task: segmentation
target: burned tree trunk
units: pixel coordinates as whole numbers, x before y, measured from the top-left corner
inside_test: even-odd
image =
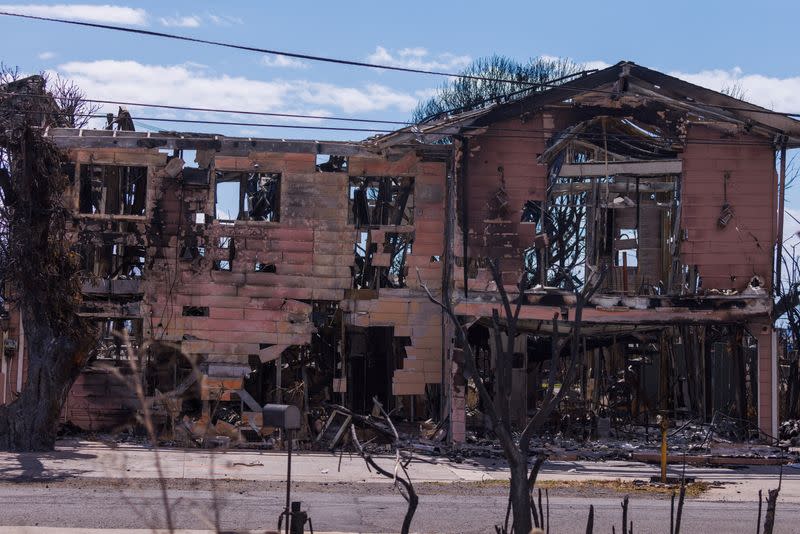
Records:
[[[0,448],[8,450],[49,450],[55,445],[57,420],[69,390],[88,359],[88,351],[94,340],[93,330],[89,322],[77,315],[81,301],[79,274],[80,264],[78,256],[71,249],[66,233],[68,213],[61,201],[70,181],[62,169],[62,159],[59,150],[41,135],[41,126],[60,123],[58,108],[46,92],[44,78],[36,76],[4,85],[3,111],[0,115],[0,165],[4,168],[0,182],[0,221],[3,231],[0,241],[0,281],[5,287],[5,301],[20,312],[25,333],[24,338],[28,359],[27,380],[18,398],[6,406],[0,406]]]
[[[467,338],[466,330],[453,310],[452,303],[437,300],[420,278],[420,285],[432,303],[438,305],[453,323],[457,340],[463,347],[465,376],[473,379],[509,465],[511,478],[509,500],[513,514],[513,532],[525,533],[531,530],[532,509],[530,494],[532,490],[528,466],[530,441],[549,416],[558,406],[574,382],[578,362],[583,308],[605,279],[605,269],[599,273],[599,278],[586,284],[583,291],[575,291],[576,301],[573,324],[570,333],[559,338],[558,325],[558,314],[553,317],[553,332],[550,373],[547,392],[538,410],[530,419],[517,440],[513,435],[509,418],[509,405],[511,398],[511,383],[510,378],[518,320],[524,302],[525,278],[520,278],[516,302],[513,308],[503,284],[502,275],[496,260],[489,262],[493,278],[498,288],[505,324],[501,325],[500,313],[493,309],[492,321],[496,339],[498,391],[494,398],[489,393],[486,385],[477,370],[476,359]],[[558,392],[555,392],[555,367],[568,345],[570,350],[565,375]],[[504,347],[500,337],[502,325],[506,327],[507,343]],[[541,464],[537,462],[534,467],[537,471]]]
[[[0,406],[0,449],[7,450],[30,451],[52,450],[55,444],[58,418],[69,391],[85,362],[88,349],[86,342],[82,343],[71,336],[55,331],[55,327],[40,319],[34,310],[23,310],[23,321],[25,325],[25,340],[28,352],[27,380],[19,397],[8,405]]]
[[[528,481],[528,455],[526,450],[526,452],[509,456],[508,459],[511,475],[510,486],[510,497],[514,519],[514,532],[520,531],[519,528],[528,528],[522,532],[530,531],[531,525],[531,508],[530,495]]]

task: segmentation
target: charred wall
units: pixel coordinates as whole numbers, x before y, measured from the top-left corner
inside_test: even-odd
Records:
[[[71,235],[87,262],[84,314],[111,325],[137,332],[140,343],[169,343],[180,347],[206,374],[197,390],[203,399],[232,399],[231,394],[244,387],[249,368],[280,359],[284,353],[301,359],[323,345],[329,383],[327,397],[337,393],[346,399],[350,330],[388,328],[396,347],[385,389],[396,395],[424,395],[426,385],[442,382],[442,324],[440,312],[419,287],[422,280],[434,293],[442,290],[444,249],[445,162],[425,161],[412,152],[391,160],[376,156],[333,158],[321,165],[315,153],[254,152],[235,156],[206,151],[191,152],[100,148],[69,151],[75,166],[72,194],[67,201],[74,215]],[[110,375],[94,364],[78,380],[63,415],[84,428],[99,429],[123,422],[131,410]],[[366,225],[354,221],[353,186],[363,176],[380,183],[412,184],[404,218],[381,192],[369,202],[399,216],[372,220]],[[104,365],[118,365],[125,355],[105,352]],[[365,262],[376,283],[365,286],[362,273]]]
[[[686,148],[681,157],[683,162],[681,227],[684,231],[681,244],[681,260],[684,265],[696,265],[704,288],[744,290],[754,276],[760,277],[769,289],[772,278],[773,249],[777,228],[777,177],[774,160],[774,149],[761,138],[745,134],[729,136],[704,126],[694,125],[688,130]],[[718,223],[727,202],[734,216],[724,227]]]

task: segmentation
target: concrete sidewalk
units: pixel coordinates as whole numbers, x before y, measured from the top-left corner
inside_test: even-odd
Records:
[[[145,447],[130,445],[111,446],[100,442],[71,440],[59,442],[55,451],[46,453],[0,453],[0,481],[61,480],[78,478],[155,479],[159,477],[155,452]],[[286,471],[286,456],[285,452],[242,450],[160,449],[159,454],[162,476],[171,479],[206,479],[262,481],[284,481]],[[725,483],[722,487],[712,489],[701,497],[705,500],[752,501],[757,498],[758,490],[777,487],[780,467],[774,466],[756,466],[732,468],[687,466],[686,475],[701,481]],[[324,483],[391,483],[391,480],[369,472],[361,458],[350,454],[339,455],[301,451],[293,454],[292,481]],[[509,479],[509,472],[503,460],[471,457],[458,464],[445,457],[417,456],[409,469],[413,482],[478,482]],[[591,462],[587,461],[547,461],[538,476],[541,481],[646,480],[659,473],[658,466],[628,461]],[[800,469],[784,466],[781,502],[800,503]],[[376,461],[390,470],[394,468],[394,457],[376,457]],[[681,465],[670,466],[670,476],[680,476]]]

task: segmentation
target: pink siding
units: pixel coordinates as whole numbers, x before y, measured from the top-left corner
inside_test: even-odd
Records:
[[[775,193],[777,185],[773,149],[760,138],[744,135],[734,139],[722,139],[721,134],[707,127],[691,126],[688,135],[689,143],[683,155],[682,200],[681,226],[688,232],[688,238],[681,243],[681,255],[684,265],[697,265],[705,289],[745,289],[753,275],[758,275],[771,285],[772,273],[772,253],[776,231],[776,202]],[[727,198],[735,214],[726,228],[719,228],[717,221],[723,204],[724,178],[726,172],[730,173],[727,190]],[[736,141],[754,143],[750,145],[737,144]]]

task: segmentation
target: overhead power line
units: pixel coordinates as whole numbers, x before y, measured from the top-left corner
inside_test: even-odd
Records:
[[[327,120],[368,123],[387,124],[406,126],[413,124],[409,122],[375,119],[318,115],[271,112],[263,112],[244,110],[226,109],[163,104],[154,104],[116,100],[111,100],[87,98],[81,98],[83,102],[102,104],[109,104],[121,106],[141,107],[182,111],[202,112],[274,117],[302,119]],[[55,99],[59,101],[60,97],[52,95],[25,94],[25,98]],[[19,96],[15,93],[0,91],[0,95],[7,96]]]
[[[401,72],[503,83],[542,88],[558,88],[579,93],[590,92],[600,94],[616,95],[617,91],[592,88],[575,88],[558,83],[568,79],[580,77],[597,71],[597,69],[585,70],[543,83],[520,80],[513,80],[450,72],[380,64],[323,56],[263,48],[192,37],[182,35],[128,27],[47,17],[0,11],[0,16],[5,16],[95,28],[176,40],[266,54],[320,62]],[[800,112],[787,112],[738,106],[713,105],[713,107],[733,111],[796,117],[800,117]],[[482,102],[495,100],[499,97],[491,97]]]
[[[0,15],[27,19],[44,21],[123,32],[203,44],[259,53],[305,60],[385,70],[419,74],[439,76],[524,85],[535,87],[558,87],[555,80],[548,83],[539,83],[527,81],[502,79],[455,73],[450,72],[380,64],[323,56],[263,48],[192,37],[188,36],[121,26],[23,14],[4,11],[0,11]],[[580,72],[563,78],[571,78],[581,74]]]

